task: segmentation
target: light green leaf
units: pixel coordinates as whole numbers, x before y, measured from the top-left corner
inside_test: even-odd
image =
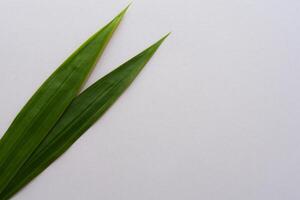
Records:
[[[29,157],[53,127],[67,107],[78,93],[82,85],[88,76],[97,60],[102,53],[105,47],[121,20],[127,8],[102,29],[91,37],[62,64],[43,84],[32,97],[19,113],[0,141],[0,193],[6,187],[9,182],[15,175],[19,169]]]
[[[38,175],[69,148],[98,118],[102,116],[107,109],[112,105],[131,83],[149,60],[163,41],[168,36],[165,36],[160,40],[110,73],[99,80],[74,99],[61,118],[53,129],[30,157],[12,180],[8,186],[0,195],[0,200],[5,200],[13,195]]]

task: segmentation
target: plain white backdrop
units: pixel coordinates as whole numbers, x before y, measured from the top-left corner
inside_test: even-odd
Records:
[[[14,200],[149,200],[287,200],[300,200],[300,127],[299,123],[300,117],[300,57],[300,1],[294,0],[135,0],[89,80],[87,86],[169,32],[173,32],[130,88],[105,115],[60,158],[27,187],[15,196]],[[0,89],[0,137],[4,133],[16,114],[39,86],[67,56],[92,34],[104,25],[130,2],[124,0],[0,0]]]

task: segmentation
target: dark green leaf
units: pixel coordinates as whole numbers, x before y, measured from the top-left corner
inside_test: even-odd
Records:
[[[0,194],[0,199],[4,200],[9,198],[39,174],[61,155],[108,109],[117,99],[131,83],[149,60],[163,41],[168,36],[162,37],[162,39],[122,65],[104,77],[99,80],[74,99],[66,111],[56,125],[27,161],[10,183],[6,189]]]
[[[103,51],[105,47],[121,20],[125,12],[125,9],[114,19],[107,25],[89,39],[64,62],[43,84],[23,108],[17,116],[3,137],[0,142],[0,193],[4,189],[19,169],[29,157],[53,127],[67,107],[78,93],[83,83],[91,71],[99,56]]]

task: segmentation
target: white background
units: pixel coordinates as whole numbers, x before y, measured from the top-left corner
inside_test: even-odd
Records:
[[[299,93],[300,79],[300,21],[300,0],[135,0],[89,80],[88,85],[109,71],[147,47],[168,32],[173,32],[131,87],[105,115],[73,145],[71,149],[13,199],[17,200],[176,200],[300,200],[300,125],[300,97]],[[65,58],[93,33],[104,25],[130,2],[122,0],[0,0],[0,88],[0,136],[4,133],[16,114],[38,87]]]

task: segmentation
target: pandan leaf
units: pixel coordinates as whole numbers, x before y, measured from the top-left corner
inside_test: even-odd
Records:
[[[166,36],[116,69],[96,82],[77,97],[72,102],[53,129],[26,162],[3,192],[0,195],[0,200],[5,200],[13,195],[38,175],[44,170],[70,147],[87,129],[95,123],[97,119],[103,115],[105,111],[109,108],[133,81],[155,52],[167,36]]]
[[[23,108],[17,116],[0,141],[0,192],[4,190],[4,189],[20,168],[46,136],[61,116],[67,107],[78,93],[82,85],[91,71],[98,58],[102,53],[105,47],[124,15],[127,8],[102,29],[91,37],[62,64],[42,85]]]

